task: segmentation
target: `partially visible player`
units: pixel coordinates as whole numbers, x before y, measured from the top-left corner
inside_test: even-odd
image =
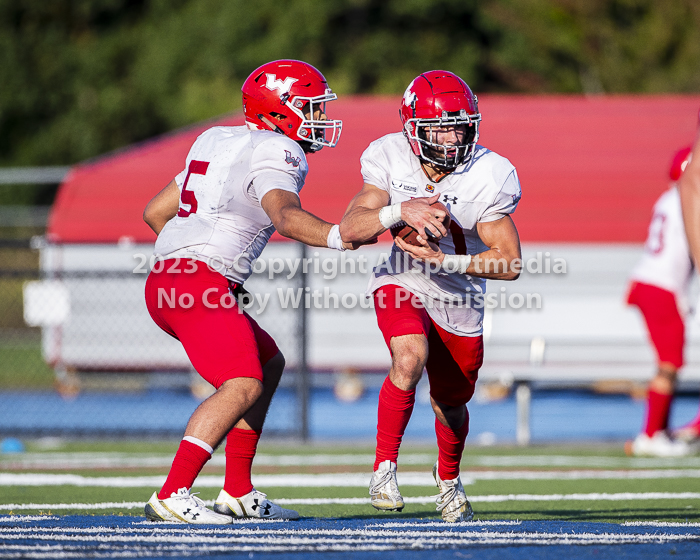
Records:
[[[384,136],[371,143],[361,157],[364,187],[353,199],[340,225],[344,241],[365,242],[404,221],[421,233],[422,246],[412,246],[397,236],[388,265],[379,265],[372,274],[367,292],[374,297],[378,324],[392,357],[392,366],[379,394],[376,456],[369,491],[375,509],[400,511],[405,506],[396,479],[399,447],[414,406],[416,385],[427,368],[439,453],[433,474],[440,493],[435,504],[446,522],[470,520],[473,514],[460,479],[460,462],[469,428],[467,404],[473,395],[483,356],[483,299],[487,278],[513,280],[519,276],[512,263],[521,258],[518,234],[510,215],[516,209],[522,193],[515,169],[507,159],[477,144],[480,116],[475,95],[462,79],[447,71],[429,71],[415,78],[404,93],[400,110],[403,131]],[[438,199],[445,204],[452,218],[448,230],[443,225],[444,211],[430,206]],[[439,239],[439,245],[425,241],[431,238]]]
[[[199,406],[189,421],[164,486],[145,505],[146,518],[155,521],[225,524],[240,516],[264,519],[298,519],[297,512],[280,507],[254,488],[251,481],[251,468],[267,411],[286,362],[271,337],[234,300],[274,231],[310,245],[344,250],[338,227],[302,210],[299,198],[308,170],[306,154],[337,144],[341,131],[342,121],[326,119],[326,102],[336,99],[321,73],[306,62],[283,60],[264,64],[250,75],[242,87],[246,127],[213,127],[199,136],[188,153],[185,169],[146,206],[144,218],[158,236],[154,252],[164,261],[150,273],[146,286],[146,303],[153,320],[167,333],[181,341],[196,371],[217,390]],[[225,437],[225,482],[212,512],[190,492],[197,475]]]
[[[685,170],[679,181],[679,189],[683,212],[683,217],[686,235],[688,240],[689,247],[696,266],[700,265],[700,112],[698,118],[698,135],[693,147]]]
[[[685,232],[692,257],[696,268],[700,267],[700,112],[698,118],[698,135],[688,159],[688,163],[679,181],[679,188]],[[700,441],[700,410],[695,419],[690,423],[676,432],[679,437],[696,443]]]
[[[627,302],[638,307],[644,318],[650,338],[657,354],[657,373],[648,385],[646,417],[642,432],[626,446],[630,454],[665,457],[682,456],[691,453],[691,448],[685,441],[672,438],[669,433],[669,417],[679,370],[683,364],[684,336],[684,319],[688,309],[688,290],[693,270],[693,265],[684,229],[681,207],[681,201],[677,183],[688,163],[691,147],[686,147],[676,153],[671,164],[669,175],[672,182],[670,188],[662,194],[655,204],[643,256],[632,272]]]

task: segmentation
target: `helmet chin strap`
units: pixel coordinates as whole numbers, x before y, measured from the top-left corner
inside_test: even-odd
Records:
[[[258,114],[257,117],[264,123],[273,131],[280,134],[284,134],[283,130],[278,126],[273,123],[266,117],[262,114]]]
[[[297,140],[297,141],[306,153],[314,153],[319,151],[323,148],[322,144],[316,142],[312,142],[304,140]],[[280,134],[285,135],[284,131],[278,126],[273,123],[266,117],[262,114],[258,114],[257,117],[264,123],[273,131]]]
[[[315,153],[319,151],[323,148],[323,145],[315,142],[314,143],[304,140],[296,140],[300,145],[305,153]]]

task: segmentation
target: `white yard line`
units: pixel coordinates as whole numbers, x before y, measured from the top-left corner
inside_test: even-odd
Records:
[[[455,526],[451,524],[436,525],[427,530],[407,530],[399,526],[393,530],[377,527],[341,528],[337,529],[313,528],[288,523],[271,525],[265,524],[246,528],[221,526],[214,530],[184,525],[165,527],[161,524],[150,524],[149,528],[129,527],[79,527],[33,526],[34,538],[48,540],[70,540],[99,539],[104,542],[133,541],[196,542],[207,543],[215,542],[230,543],[250,541],[267,535],[300,541],[324,537],[326,542],[356,541],[358,537],[365,539],[393,539],[401,541],[414,539],[449,538],[457,542],[480,537],[509,540],[515,536],[529,536],[544,540],[565,538],[569,540],[583,542],[605,538],[623,541],[637,541],[644,540],[653,542],[686,540],[691,535],[700,541],[700,535],[627,533],[575,533],[519,531],[489,531],[482,528],[478,531],[469,530],[471,523],[458,524],[461,531],[454,531]],[[3,539],[26,539],[27,527],[0,527],[0,533]]]
[[[546,480],[625,479],[700,478],[700,469],[665,469],[663,470],[587,470],[565,471],[498,471],[466,472],[462,474],[462,480],[465,485],[480,480]],[[28,473],[0,473],[0,486],[56,486],[63,485],[83,487],[116,487],[120,488],[135,487],[161,487],[165,481],[166,475],[126,477],[91,477],[74,474]],[[366,487],[369,479],[369,473],[328,473],[324,474],[299,474],[253,475],[253,483],[259,487]],[[428,472],[400,472],[397,477],[400,486],[434,486],[434,480]],[[195,487],[222,487],[225,477],[217,475],[202,475],[197,478]]]
[[[597,493],[553,494],[546,495],[532,494],[485,495],[483,496],[469,496],[470,501],[475,502],[495,502],[518,501],[614,501],[637,500],[669,500],[676,499],[681,500],[700,499],[700,492],[681,492],[677,493],[667,492],[646,492],[642,493]]]
[[[473,464],[486,467],[563,467],[638,468],[684,468],[700,467],[700,457],[664,458],[583,456],[551,455],[517,455],[515,456],[478,456],[473,458]],[[466,462],[470,462],[468,456]]]
[[[647,492],[643,493],[585,493],[563,494],[515,494],[493,495],[470,495],[469,500],[474,503],[487,503],[517,501],[559,502],[564,501],[615,501],[638,500],[700,500],[700,492]],[[145,501],[135,502],[72,503],[0,504],[0,511],[47,510],[114,510],[143,508]],[[281,498],[273,500],[279,505],[369,505],[369,496],[359,498]],[[404,497],[404,502],[411,504],[434,504],[436,496],[424,496],[422,497]],[[214,506],[214,500],[205,501],[206,506]],[[640,523],[640,525],[647,525],[650,523]]]
[[[212,529],[187,526],[168,528],[153,523],[147,528],[133,527],[63,527],[34,525],[29,527],[0,527],[0,538],[3,542],[0,558],[30,553],[32,557],[64,557],[90,551],[90,556],[113,557],[131,556],[138,552],[142,556],[169,555],[195,552],[200,555],[222,552],[280,552],[381,551],[402,549],[419,550],[432,550],[440,548],[462,548],[469,545],[574,545],[665,544],[699,541],[700,536],[692,533],[680,534],[658,533],[618,533],[611,525],[611,531],[606,533],[543,531],[490,530],[477,526],[470,530],[469,524],[435,526],[422,530],[412,530],[398,526],[393,530],[381,527],[370,527],[327,529],[305,528],[303,524],[287,523],[275,525],[265,524],[249,528],[233,527]]]
[[[675,478],[700,478],[700,469],[664,469],[642,470],[581,470],[559,471],[492,471],[472,472],[463,469],[462,479],[463,483],[479,480],[570,480],[593,479],[652,479]]]
[[[123,468],[146,467],[169,467],[172,463],[172,455],[156,455],[152,456],[117,453],[25,453],[12,457],[0,457],[0,468],[13,469],[47,468],[52,469],[83,468]],[[255,466],[326,466],[349,465],[373,465],[375,455],[365,454],[319,454],[297,455],[271,455],[262,453],[255,456]],[[437,455],[408,453],[401,456],[401,464],[406,465],[433,465]],[[225,456],[221,453],[215,453],[207,465],[225,466]]]
[[[687,457],[674,459],[611,457],[585,457],[562,455],[469,456],[469,449],[466,450],[464,464],[485,467],[561,467],[616,468],[700,468],[700,457]],[[172,462],[172,454],[151,455],[118,453],[60,453],[29,453],[0,457],[0,469],[18,469],[121,468],[150,467],[169,467]],[[374,461],[374,454],[299,454],[273,455],[261,453],[255,456],[255,466],[326,466],[349,465],[371,465]],[[433,465],[437,455],[426,453],[407,453],[400,456],[400,465]],[[225,463],[225,456],[216,452],[208,464],[222,467]]]
[[[700,523],[694,523],[690,522],[686,523],[676,522],[670,522],[648,521],[635,521],[631,522],[626,522],[622,523],[622,526],[641,526],[664,527],[700,527]]]
[[[0,517],[0,522],[8,522],[12,523],[17,522],[42,521],[51,520],[58,520],[59,518],[55,516],[41,515],[35,515],[37,516],[26,515],[20,516],[14,515]]]

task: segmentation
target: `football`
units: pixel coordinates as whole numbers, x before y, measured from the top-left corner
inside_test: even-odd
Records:
[[[401,237],[407,244],[415,246],[421,246],[420,242],[417,241],[418,231],[412,227],[402,222],[391,228],[391,233],[393,237]],[[446,230],[449,230],[451,219],[449,211],[443,203],[436,201],[431,206],[446,212],[446,215],[443,219],[443,224]],[[428,241],[439,245],[439,239],[436,238],[426,229],[422,236]]]

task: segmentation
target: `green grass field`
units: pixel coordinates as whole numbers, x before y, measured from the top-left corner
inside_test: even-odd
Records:
[[[477,520],[518,519],[621,522],[636,521],[700,522],[700,457],[664,460],[626,458],[619,447],[586,445],[573,447],[562,446],[504,447],[467,447],[462,465],[462,477]],[[67,442],[50,451],[28,441],[27,453],[0,455],[0,479],[3,485],[0,514],[11,513],[7,506],[22,505],[14,514],[41,513],[59,515],[78,514],[99,515],[114,514],[142,516],[140,503],[146,501],[158,486],[151,481],[136,487],[105,486],[41,485],[13,483],[12,475],[76,475],[93,479],[119,477],[123,480],[165,476],[178,442]],[[322,474],[346,476],[359,475],[369,480],[373,449],[369,446],[327,446],[264,442],[260,444],[258,465],[254,465],[254,477]],[[292,504],[303,517],[351,517],[440,518],[431,503],[408,503],[402,513],[378,513],[367,502],[357,504]],[[366,486],[284,486],[258,485],[271,499],[368,498]],[[399,464],[399,478],[415,473],[430,473],[436,450],[430,446],[403,445]],[[200,476],[211,480],[214,476],[223,479],[223,451],[219,450]],[[401,486],[404,498],[432,496],[437,491],[433,484]],[[220,488],[210,484],[198,488],[196,482],[194,489],[203,500],[214,500]],[[100,509],[83,505],[137,502],[136,508],[113,505]],[[26,509],[26,504],[42,505],[35,509]],[[401,457],[407,457],[407,464],[401,464]],[[155,466],[143,466],[147,460]],[[64,504],[52,509],[51,504]]]

